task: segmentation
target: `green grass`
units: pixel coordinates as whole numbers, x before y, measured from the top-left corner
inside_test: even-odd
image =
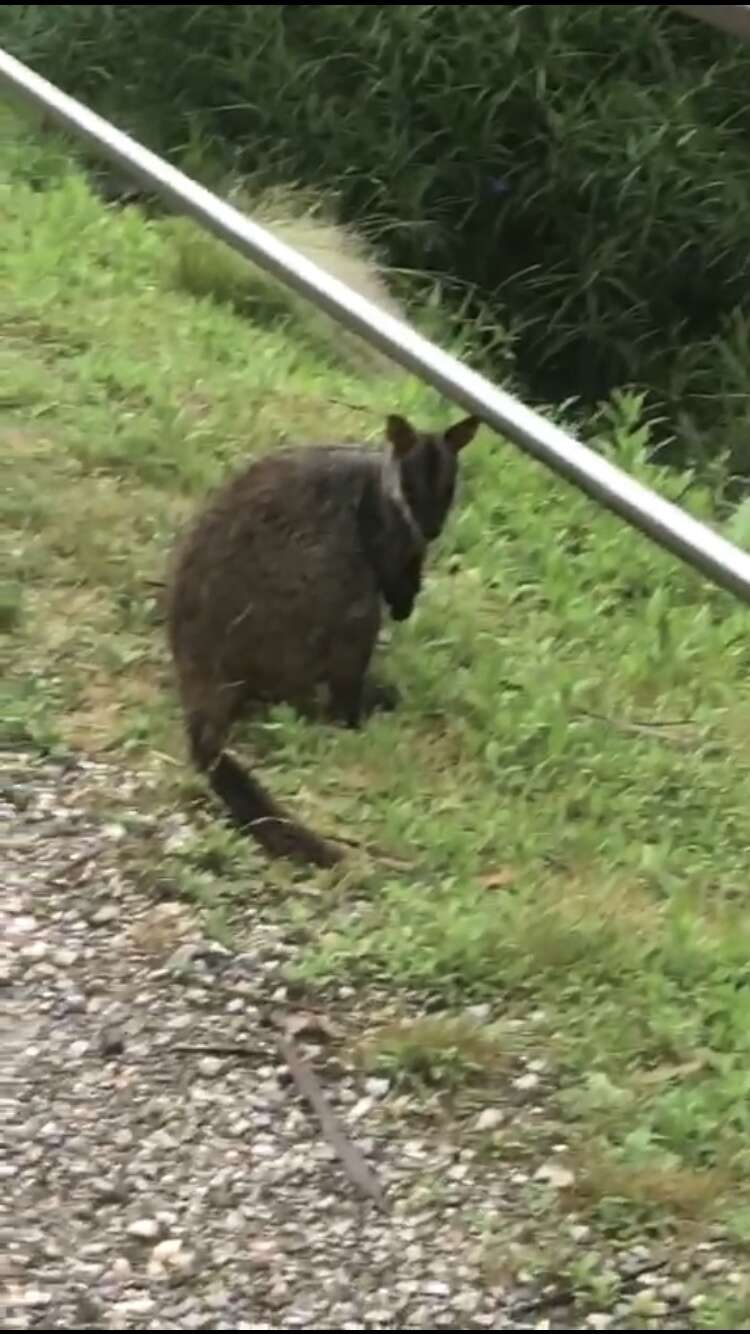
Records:
[[[461,500],[436,557],[416,616],[392,634],[387,665],[405,693],[403,708],[356,735],[299,723],[284,709],[249,737],[268,783],[306,818],[388,854],[358,855],[338,882],[271,868],[209,818],[187,769],[155,589],[179,523],[231,464],[287,440],[377,438],[385,413],[397,407],[425,422],[444,422],[452,410],[414,382],[355,371],[284,317],[255,322],[207,291],[199,298],[175,286],[171,228],[98,203],[49,142],[38,145],[4,117],[0,200],[0,443],[2,724],[5,743],[108,753],[142,773],[152,814],[190,816],[198,833],[165,849],[159,874],[201,902],[222,931],[241,932],[244,903],[266,897],[306,942],[299,967],[314,980],[370,978],[450,1012],[485,999],[520,1017],[534,1012],[533,1042],[552,1062],[567,1139],[585,1155],[585,1190],[612,1219],[621,1211],[721,1214],[728,1191],[739,1230],[750,1163],[750,920],[747,909],[750,712],[748,618],[742,609],[485,431],[467,457]],[[700,482],[646,466],[649,436],[636,399],[622,395],[595,424],[600,446],[654,486],[710,520],[712,498]],[[433,1026],[425,1061],[404,1034],[382,1047],[378,1060],[408,1072],[447,1069],[450,1083],[475,1065],[447,1028],[445,1061]]]

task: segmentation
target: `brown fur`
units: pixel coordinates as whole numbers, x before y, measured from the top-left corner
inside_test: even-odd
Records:
[[[332,865],[344,855],[338,847],[288,818],[267,793],[224,749],[232,725],[241,712],[286,702],[308,712],[321,688],[327,689],[329,715],[349,726],[358,726],[365,711],[378,706],[392,706],[391,692],[368,681],[366,675],[380,626],[383,600],[398,620],[409,616],[419,589],[427,542],[438,534],[452,502],[458,452],[474,433],[478,424],[471,418],[439,436],[416,433],[402,418],[388,420],[389,452],[343,446],[287,449],[259,459],[219,490],[190,530],[177,555],[168,604],[169,635],[193,758],[238,825],[247,829],[271,855],[289,855],[320,865]]]

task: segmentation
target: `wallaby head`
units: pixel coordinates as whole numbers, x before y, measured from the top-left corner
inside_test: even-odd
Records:
[[[471,442],[480,424],[478,418],[470,416],[456,423],[440,434],[417,431],[403,416],[390,415],[386,423],[386,435],[392,451],[392,458],[397,470],[401,494],[416,525],[426,541],[433,541],[441,532],[454,497],[460,452]]]
[[[382,470],[366,475],[357,508],[359,534],[380,593],[395,620],[405,620],[410,616],[421,587],[423,567],[428,546],[442,531],[454,497],[460,451],[471,441],[479,426],[479,420],[469,416],[441,433],[418,432],[404,417],[391,414],[386,421],[386,436],[389,448],[384,452]]]

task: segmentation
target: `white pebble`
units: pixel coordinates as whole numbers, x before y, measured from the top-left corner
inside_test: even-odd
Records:
[[[77,952],[71,949],[61,948],[55,952],[54,961],[57,966],[63,968],[72,966],[76,961],[78,957]]]
[[[478,1310],[482,1303],[482,1295],[479,1291],[467,1289],[457,1294],[454,1300],[454,1306],[463,1313],[472,1314]]]
[[[723,1272],[727,1267],[727,1261],[721,1257],[714,1257],[707,1261],[704,1268],[705,1273],[711,1275],[715,1275]]]
[[[104,904],[93,912],[90,919],[92,924],[97,925],[107,925],[116,921],[119,916],[119,911],[116,905],[112,904]]]
[[[537,1088],[540,1082],[538,1074],[533,1073],[529,1073],[517,1078],[513,1082],[515,1087],[521,1091],[531,1091]]]
[[[51,1294],[36,1288],[29,1288],[24,1291],[22,1297],[23,1305],[31,1307],[38,1308],[50,1305],[52,1298]]]
[[[256,1140],[252,1146],[253,1155],[257,1158],[268,1159],[276,1158],[278,1154],[278,1148],[275,1143],[264,1140]]]
[[[172,833],[164,842],[164,849],[167,854],[175,854],[190,847],[195,841],[195,836],[191,830],[186,829]]]
[[[202,1078],[213,1079],[217,1077],[222,1073],[224,1066],[222,1060],[217,1057],[211,1056],[206,1056],[199,1061],[198,1071]]]
[[[374,1098],[384,1098],[388,1093],[390,1089],[390,1081],[384,1078],[370,1077],[365,1082],[365,1088],[367,1093]]]
[[[160,1263],[170,1264],[174,1259],[183,1249],[182,1239],[171,1237],[162,1240],[155,1246],[152,1252],[152,1257]]]
[[[575,1178],[573,1171],[554,1161],[550,1161],[539,1168],[535,1174],[534,1179],[549,1184],[553,1189],[561,1190],[570,1188],[574,1184]]]
[[[21,952],[22,957],[32,962],[40,961],[46,956],[48,949],[46,942],[39,940],[24,946]]]
[[[127,1299],[114,1305],[112,1312],[116,1318],[132,1316],[147,1316],[153,1311],[155,1303],[152,1298],[144,1296]]]
[[[358,1100],[351,1108],[348,1113],[348,1119],[350,1123],[355,1122],[371,1112],[374,1104],[374,1099],[370,1097],[366,1097]]]
[[[26,934],[36,929],[37,921],[33,916],[27,915],[25,916],[19,916],[11,920],[8,929],[9,933]]]
[[[450,1286],[447,1282],[435,1280],[428,1280],[420,1285],[422,1292],[426,1295],[439,1298],[449,1298],[451,1291]]]
[[[154,1241],[159,1237],[161,1229],[157,1220],[153,1218],[144,1218],[135,1220],[127,1227],[128,1235],[136,1239],[146,1241]]]
[[[148,1272],[151,1277],[160,1277],[167,1271],[186,1271],[192,1263],[192,1254],[185,1250],[181,1240],[176,1238],[168,1238],[159,1243],[154,1247],[149,1261]]]
[[[503,1111],[498,1108],[486,1108],[478,1115],[475,1128],[479,1131],[491,1131],[496,1129],[501,1126],[505,1118]]]

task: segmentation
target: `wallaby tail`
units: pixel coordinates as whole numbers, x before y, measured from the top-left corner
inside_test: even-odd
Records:
[[[343,849],[319,836],[287,815],[258,781],[232,757],[222,750],[217,754],[203,743],[198,728],[191,726],[192,754],[197,767],[206,774],[213,791],[225,805],[234,824],[251,835],[271,857],[285,857],[322,867],[331,867],[344,859]]]

